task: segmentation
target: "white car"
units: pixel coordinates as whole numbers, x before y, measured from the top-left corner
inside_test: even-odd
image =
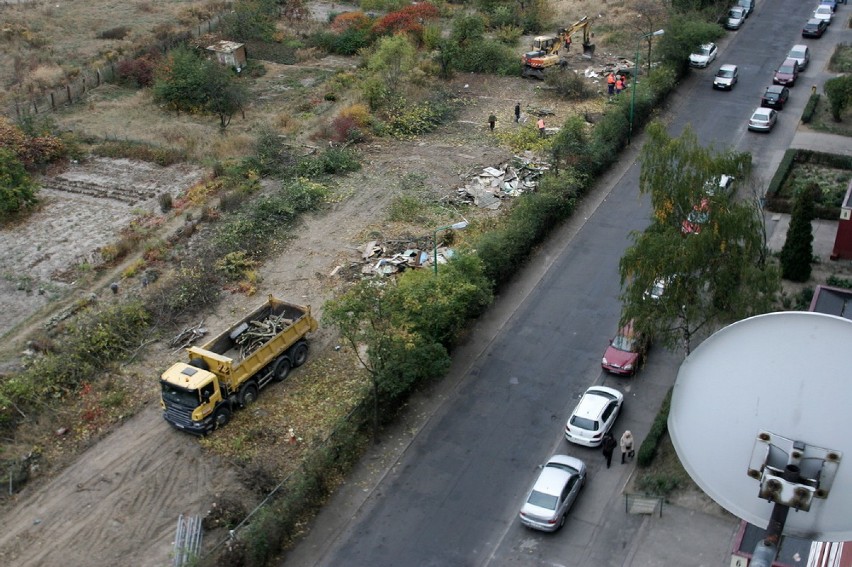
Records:
[[[817,7],[813,14],[813,19],[824,20],[829,24],[832,22],[833,14],[831,7],[824,4]]]
[[[717,72],[714,78],[713,85],[713,89],[731,90],[738,81],[738,68],[736,65],[728,64],[723,64]]]
[[[586,465],[579,459],[565,455],[555,455],[541,467],[542,470],[521,508],[519,516],[522,524],[531,528],[549,532],[557,531],[564,523],[566,514],[575,501],[586,480]]]
[[[689,56],[689,65],[693,67],[704,68],[706,67],[715,60],[718,54],[717,46],[713,43],[708,43],[701,46],[698,52],[694,53]]]
[[[731,30],[738,30],[744,22],[746,18],[746,13],[745,9],[739,6],[736,6],[729,9],[727,18],[725,24],[725,28]]]
[[[752,131],[769,132],[774,126],[777,120],[777,110],[761,107],[754,111],[748,123],[748,129]]]
[[[787,56],[787,58],[797,60],[799,67],[799,71],[804,71],[808,65],[810,57],[810,54],[808,46],[803,44],[797,44],[792,47]]]
[[[570,442],[589,447],[599,447],[603,437],[612,427],[619,413],[623,403],[623,394],[616,389],[600,386],[591,386],[584,394],[573,411],[566,425],[565,432],[566,439]]]

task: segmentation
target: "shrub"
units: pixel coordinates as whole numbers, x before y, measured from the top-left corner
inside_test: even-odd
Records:
[[[98,39],[104,39],[121,40],[125,38],[131,30],[131,28],[127,26],[118,26],[101,32],[97,35]]]
[[[815,113],[818,104],[820,99],[820,93],[815,93],[810,95],[809,99],[804,108],[802,115],[801,121],[806,124],[811,122]]]
[[[173,207],[173,199],[171,194],[167,193],[161,193],[158,197],[158,201],[160,208],[161,212],[166,213],[170,211]]]
[[[294,169],[297,175],[310,178],[343,173],[359,170],[361,166],[356,152],[350,149],[330,148],[320,154],[306,157],[299,160]]]
[[[852,289],[852,280],[847,279],[839,277],[835,275],[832,275],[827,278],[827,284],[831,286],[838,287],[846,289]]]
[[[852,103],[852,76],[846,75],[842,75],[826,81],[823,87],[830,104],[831,115],[835,121],[840,121],[842,112]]]
[[[769,196],[776,196],[780,191],[784,183],[792,170],[798,150],[793,149],[786,150],[780,163],[768,186],[766,194]]]
[[[595,90],[590,86],[582,75],[567,69],[556,68],[551,70],[545,74],[545,83],[561,96],[566,99],[571,100],[583,100],[595,95]]]
[[[795,201],[789,227],[784,244],[780,253],[780,259],[782,271],[782,277],[789,280],[799,282],[807,281],[810,277],[813,258],[813,234],[811,222],[814,217],[814,202],[815,196],[819,191],[819,187],[814,183],[800,190],[795,197]]]
[[[396,11],[390,13],[376,21],[372,27],[372,32],[377,35],[392,35],[400,33],[410,34],[419,39],[422,37],[423,29],[423,25],[426,21],[437,19],[440,15],[438,9],[432,4],[428,2],[421,2],[423,3],[413,4]]]
[[[37,202],[36,195],[37,187],[30,178],[23,165],[11,151],[0,147],[0,218],[4,218],[21,211],[32,206]]]
[[[490,73],[505,76],[516,76],[521,74],[521,64],[520,59],[513,49],[499,42],[490,40],[483,40],[470,43],[463,49],[456,52],[456,59],[453,66],[460,71],[471,72]]]
[[[157,63],[156,59],[149,55],[121,61],[116,65],[116,75],[120,84],[127,86],[138,88],[149,87],[153,84],[154,78],[154,74]]]
[[[151,162],[164,167],[185,161],[186,157],[185,151],[180,149],[156,146],[148,143],[131,141],[106,141],[92,148],[92,153],[103,157],[132,159]]]
[[[667,430],[667,421],[670,408],[672,392],[672,388],[670,388],[653,422],[650,430],[640,447],[637,456],[637,464],[641,467],[648,467],[653,461],[660,441]]]

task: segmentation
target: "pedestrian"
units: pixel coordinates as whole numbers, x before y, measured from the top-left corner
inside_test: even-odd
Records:
[[[611,96],[614,94],[615,88],[616,80],[614,72],[610,72],[607,77],[608,94]]]
[[[616,95],[620,94],[620,93],[624,88],[624,81],[622,76],[617,74],[615,87]]]
[[[634,453],[634,441],[631,430],[626,430],[623,434],[620,439],[621,459],[622,464],[625,464],[627,458],[633,459]]]
[[[516,123],[519,123],[521,112],[521,107],[519,102],[517,102],[514,108],[515,119]]]
[[[541,138],[545,137],[545,123],[542,117],[537,122],[537,126],[539,130]]]
[[[497,121],[496,115],[492,113],[493,114],[490,114],[488,118],[488,122],[490,127],[490,130],[493,131],[495,127],[496,119]]]
[[[566,39],[565,43],[566,49],[566,51],[570,51],[570,49],[572,42],[571,36],[569,35]]]
[[[617,444],[613,435],[609,431],[603,437],[601,445],[603,454],[606,460],[606,464],[607,468],[610,468],[613,452]]]

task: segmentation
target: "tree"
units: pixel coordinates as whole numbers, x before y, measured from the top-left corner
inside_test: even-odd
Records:
[[[234,4],[232,10],[222,18],[222,28],[225,35],[233,40],[245,42],[251,40],[270,41],[275,31],[275,24],[274,20],[277,15],[277,8],[275,0],[240,0]]]
[[[230,69],[201,56],[195,51],[182,47],[172,51],[158,70],[154,91],[155,100],[163,102],[172,110],[196,113],[211,113],[219,116],[222,128],[226,127],[234,113],[243,108],[247,93]]]
[[[0,146],[0,218],[5,218],[37,203],[36,194],[37,188],[26,171],[23,165],[18,159],[13,152]]]
[[[813,259],[813,235],[811,222],[814,218],[815,208],[815,198],[819,191],[819,187],[816,183],[812,183],[797,192],[785,241],[780,254],[782,278],[797,282],[805,282],[810,278]]]
[[[694,133],[688,127],[679,138],[671,138],[661,123],[652,123],[647,129],[648,138],[641,155],[640,192],[652,196],[652,222],[646,231],[633,234],[634,243],[625,253],[620,262],[623,308],[622,321],[634,320],[635,326],[670,347],[681,345],[689,354],[694,336],[703,329],[771,310],[779,287],[778,271],[769,263],[762,215],[756,200],[737,201],[716,187],[721,173],[732,175],[742,183],[750,175],[751,155],[728,150],[721,152],[700,146]],[[708,214],[699,231],[683,234],[682,223],[699,203]],[[666,287],[659,299],[651,298],[649,292],[656,282],[663,283]]]
[[[663,62],[668,63],[680,73],[684,72],[688,65],[688,57],[690,53],[694,53],[700,45],[717,39],[723,35],[724,31],[718,24],[709,23],[694,15],[680,14],[670,18],[667,24],[665,34],[661,36],[657,45],[657,52]]]
[[[852,76],[848,75],[844,75],[825,81],[824,90],[829,101],[832,116],[835,121],[841,121],[842,112],[852,103]]]

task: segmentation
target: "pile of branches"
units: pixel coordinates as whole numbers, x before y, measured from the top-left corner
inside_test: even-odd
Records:
[[[240,355],[244,359],[268,342],[283,330],[293,324],[293,320],[285,318],[283,314],[279,316],[272,315],[265,319],[261,320],[254,320],[249,322],[249,327],[236,338],[236,342],[240,350]]]

